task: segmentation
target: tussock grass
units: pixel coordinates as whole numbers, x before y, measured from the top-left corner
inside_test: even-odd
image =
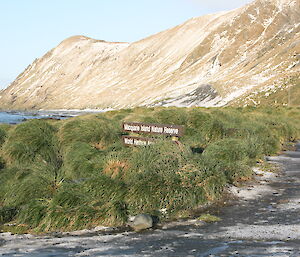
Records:
[[[4,169],[5,165],[5,162],[2,156],[0,156],[0,170]]]
[[[6,133],[0,126],[0,148],[5,141]]]
[[[94,172],[95,168],[95,166],[92,160],[95,156],[95,155],[100,154],[97,150],[87,143],[77,141],[72,143],[68,146],[66,150],[66,154],[64,156],[64,169],[66,177],[72,179],[79,179],[83,177],[87,177],[91,176]]]
[[[41,120],[32,120],[21,124],[17,126],[12,130],[7,139],[3,147],[4,154],[6,155],[8,161],[12,163],[26,164],[30,164],[38,161],[38,160],[49,163],[53,163],[57,162],[58,148],[55,134],[56,132],[55,128],[50,125],[45,121]]]
[[[96,117],[84,119],[80,118],[72,119],[68,120],[62,127],[59,132],[59,137],[62,147],[68,146],[72,143],[76,142],[80,142],[92,144],[98,143],[100,148],[101,146],[104,148],[118,140],[121,133],[121,128],[114,120],[110,120],[105,117],[97,116]]]
[[[300,138],[300,108],[230,108],[209,109],[199,108],[173,108],[136,108],[78,117],[62,121],[51,121],[33,120],[14,126],[0,126],[0,223],[15,221],[23,227],[40,231],[72,230],[101,225],[124,225],[129,215],[133,215],[145,212],[163,217],[175,217],[177,213],[189,211],[209,201],[215,201],[221,197],[227,183],[235,184],[252,178],[252,166],[266,154],[274,154],[281,150],[284,143],[288,141],[295,141]],[[122,133],[121,126],[122,121],[134,121],[185,125],[185,134],[180,141],[180,145],[174,144],[168,137],[156,136],[156,144],[145,147],[126,147],[122,145],[120,137]]]

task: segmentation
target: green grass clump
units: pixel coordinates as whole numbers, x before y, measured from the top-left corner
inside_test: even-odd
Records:
[[[3,147],[4,147],[4,153],[7,157],[8,161],[21,164],[29,164],[39,161],[37,160],[43,161],[48,163],[57,162],[58,147],[55,134],[56,132],[55,128],[50,125],[45,121],[41,120],[33,120],[21,124],[15,127],[15,129],[11,131],[6,142]]]
[[[67,121],[62,127],[59,132],[59,136],[62,146],[68,146],[72,143],[77,141],[92,144],[99,144],[99,148],[104,148],[118,140],[121,133],[121,126],[116,122],[108,119],[104,117],[97,117],[92,118],[82,119],[80,117],[76,119],[71,119]]]
[[[72,179],[78,179],[87,177],[91,176],[94,172],[95,168],[95,166],[92,160],[97,154],[101,154],[97,150],[87,143],[77,141],[71,144],[70,144],[66,150],[66,153],[64,157],[64,169],[66,177]]]
[[[5,141],[6,136],[6,132],[0,127],[0,148]]]
[[[206,148],[203,154],[205,158],[213,159],[216,163],[219,159],[220,160],[231,163],[237,161],[243,161],[247,160],[248,157],[249,159],[248,145],[246,141],[238,139],[226,138],[213,143]]]
[[[252,159],[259,157],[260,151],[255,152],[252,148],[251,142],[248,142],[245,140],[230,138],[226,138],[211,144],[205,150],[203,154],[203,162],[209,169],[220,172],[225,174],[227,181],[231,183],[236,182],[242,179],[249,178],[252,174],[249,164],[250,164]]]
[[[57,186],[54,179],[46,173],[44,175],[42,172],[39,174],[30,170],[20,170],[14,177],[14,181],[9,188],[6,193],[4,202],[6,205],[17,206],[21,206],[28,203],[33,199],[48,199],[52,197],[55,192]]]
[[[199,218],[198,216],[198,220],[203,221],[209,223],[217,222],[221,221],[221,218],[218,217],[210,214],[202,214]]]
[[[30,224],[30,228],[35,228],[39,226],[42,221],[45,217],[47,213],[47,201],[46,201],[42,199],[33,199],[35,200],[30,200],[27,204],[23,205],[18,215],[18,220],[19,224]]]
[[[129,161],[130,170],[127,173],[124,178],[129,187],[129,193],[126,199],[131,212],[135,213],[144,212],[154,212],[160,209],[168,209],[170,213],[182,208],[188,208],[191,206],[196,206],[204,202],[205,197],[203,188],[195,183],[194,178],[199,175],[192,162],[193,157],[191,151],[183,146],[181,148],[172,142],[168,141],[163,141],[148,147],[143,147],[133,152]]]
[[[77,117],[61,121],[31,120],[15,126],[0,125],[0,223],[13,222],[17,224],[12,230],[25,231],[25,229],[37,231],[49,231],[82,229],[102,225],[117,226],[126,224],[128,215],[147,213],[164,217],[175,217],[179,213],[187,213],[207,202],[217,200],[222,197],[226,184],[230,183],[235,184],[252,178],[252,168],[265,154],[277,154],[285,146],[287,141],[295,141],[300,138],[300,108],[216,108],[211,109],[197,108],[173,108],[137,108]],[[125,147],[121,142],[121,121],[134,121],[184,125],[185,133],[178,145],[171,141],[170,137],[155,136],[156,143],[146,147]],[[9,226],[3,225],[7,231]],[[207,221],[213,217],[206,217]]]

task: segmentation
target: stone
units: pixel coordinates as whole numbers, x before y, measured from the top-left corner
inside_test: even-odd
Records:
[[[152,215],[146,214],[140,214],[136,216],[131,220],[133,221],[129,221],[128,225],[133,228],[136,232],[150,228],[153,226],[153,220],[151,216]]]

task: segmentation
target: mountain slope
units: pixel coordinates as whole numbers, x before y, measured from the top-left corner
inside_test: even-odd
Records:
[[[248,104],[256,101],[251,98],[270,88],[274,90],[292,85],[291,77],[299,77],[300,71],[300,0],[258,0],[253,3],[232,11],[219,13],[191,19],[183,24],[134,43],[113,43],[95,40],[81,36],[69,38],[28,67],[8,88],[0,93],[0,108],[13,109],[26,109],[30,108],[43,109],[78,108],[118,108],[145,105],[220,106],[230,103]]]

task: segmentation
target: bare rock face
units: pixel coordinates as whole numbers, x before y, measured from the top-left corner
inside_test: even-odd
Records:
[[[152,217],[148,214],[140,214],[136,216],[135,216],[132,221],[129,221],[129,226],[133,228],[136,232],[150,228],[153,226],[153,221]]]
[[[300,74],[300,0],[257,0],[239,9],[191,19],[183,24],[131,44],[106,42],[81,36],[68,38],[41,58],[36,60],[6,89],[0,92],[0,109],[52,109],[119,108],[154,105],[199,106],[223,106],[239,99],[240,104],[251,102],[260,103],[255,97],[268,91],[276,91],[296,84]]]

